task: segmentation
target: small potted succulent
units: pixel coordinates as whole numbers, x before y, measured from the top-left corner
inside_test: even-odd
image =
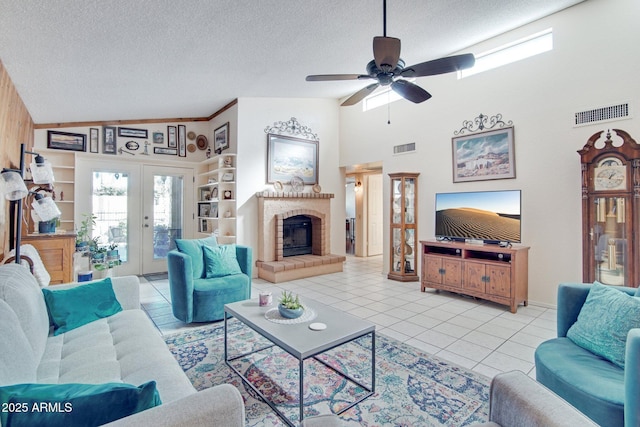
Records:
[[[294,319],[300,317],[304,312],[304,307],[300,301],[298,295],[294,296],[291,292],[283,291],[282,296],[279,301],[278,309],[281,316],[290,319]]]

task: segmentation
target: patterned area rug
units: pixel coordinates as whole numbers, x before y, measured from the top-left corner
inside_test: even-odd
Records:
[[[465,426],[488,419],[489,378],[423,353],[412,347],[382,335],[376,335],[376,393],[339,416],[345,426]],[[281,426],[285,425],[272,409],[259,398],[224,362],[224,325],[220,323],[165,336],[165,341],[196,389],[201,390],[222,383],[231,383],[240,390],[245,402],[247,426]],[[254,385],[278,405],[279,409],[295,422],[299,418],[297,361],[276,346],[250,356],[240,358],[233,364],[250,379]],[[338,375],[322,363],[313,360],[305,362],[305,417],[337,411],[355,400],[364,393],[364,389]],[[370,382],[370,337],[365,337],[323,354],[321,360],[366,384]],[[243,354],[250,350],[264,347],[268,342],[234,318],[229,323],[230,336],[229,343],[230,354]]]

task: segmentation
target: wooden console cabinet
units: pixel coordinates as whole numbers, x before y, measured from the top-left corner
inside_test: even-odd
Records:
[[[50,285],[73,282],[73,257],[75,250],[75,245],[76,235],[72,233],[66,234],[37,234],[27,235],[22,237],[22,244],[30,244],[37,249],[45,267],[51,278]]]
[[[480,298],[509,306],[512,313],[517,312],[517,307],[521,302],[526,306],[528,302],[528,247],[516,245],[509,247],[502,247],[495,245],[477,245],[455,242],[421,241],[421,289],[424,293],[426,288],[431,288],[453,292]]]

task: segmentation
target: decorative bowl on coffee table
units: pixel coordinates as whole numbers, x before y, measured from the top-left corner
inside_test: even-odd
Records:
[[[278,307],[279,312],[282,317],[289,319],[294,319],[300,317],[304,312],[304,308],[300,307],[301,308],[291,309],[285,307],[281,304],[279,304]]]

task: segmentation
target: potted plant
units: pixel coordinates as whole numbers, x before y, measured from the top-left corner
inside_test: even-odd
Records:
[[[95,249],[92,249],[91,252],[92,253],[91,258],[94,263],[100,263],[104,262],[106,255],[107,251],[107,247],[100,247],[96,245]],[[98,243],[95,240],[94,238],[94,243]]]
[[[278,309],[281,316],[290,319],[294,319],[300,317],[304,312],[304,307],[300,301],[297,294],[294,296],[291,292],[283,291],[282,296],[279,301]]]
[[[89,248],[90,234],[96,224],[95,222],[96,216],[92,214],[88,214],[84,213],[86,214],[82,214],[84,218],[81,222],[79,227],[76,233],[76,250],[79,251],[86,252]]]
[[[106,254],[107,258],[112,259],[119,259],[118,243],[111,243],[108,248],[106,252]]]

